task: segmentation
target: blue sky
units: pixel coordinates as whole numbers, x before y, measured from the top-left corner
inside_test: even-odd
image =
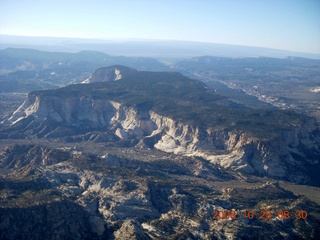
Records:
[[[206,42],[265,47],[295,51],[316,53],[320,53],[320,0],[188,0],[85,0],[0,0],[0,34],[36,36],[47,36],[113,39],[125,38],[179,40]]]

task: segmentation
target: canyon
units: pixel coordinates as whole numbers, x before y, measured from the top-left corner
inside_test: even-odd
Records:
[[[31,92],[19,108],[2,120],[0,131],[0,163],[1,169],[0,188],[1,212],[0,226],[1,238],[12,239],[29,236],[39,240],[45,233],[48,239],[210,239],[266,239],[273,238],[286,239],[293,237],[299,239],[319,237],[319,199],[313,194],[319,187],[320,132],[317,121],[310,117],[284,110],[250,109],[245,106],[236,105],[229,99],[214,92],[201,82],[174,72],[155,72],[139,71],[118,65],[98,69],[85,82],[57,89]],[[235,211],[238,218],[225,217],[213,218],[214,211]],[[301,210],[307,211],[307,219],[296,219],[296,213]],[[264,219],[261,210],[271,210],[272,219]],[[255,211],[256,217],[252,219],[244,216],[244,211]],[[285,219],[278,213],[283,210],[290,211],[290,216]],[[299,186],[303,186],[304,191],[298,191]]]

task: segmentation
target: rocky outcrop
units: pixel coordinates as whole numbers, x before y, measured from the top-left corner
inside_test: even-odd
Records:
[[[16,168],[20,168],[31,164],[41,166],[46,166],[58,163],[64,161],[68,160],[73,156],[69,153],[58,149],[52,149],[37,145],[14,145],[6,148],[4,150],[1,154],[0,159],[0,168],[7,169]]]
[[[319,147],[320,135],[316,123],[310,120],[303,125],[294,127],[290,130],[280,131],[276,137],[267,140],[256,138],[245,132],[230,131],[223,129],[208,128],[177,121],[169,117],[161,115],[153,111],[139,111],[135,108],[123,105],[119,102],[103,99],[95,99],[90,96],[72,97],[40,96],[32,92],[19,109],[5,120],[12,125],[9,129],[17,129],[19,133],[25,132],[21,137],[27,137],[32,131],[36,137],[50,138],[57,137],[63,138],[67,135],[86,134],[86,140],[99,141],[108,141],[108,137],[101,137],[104,133],[113,135],[116,141],[125,141],[133,143],[140,147],[147,148],[154,148],[166,152],[181,155],[203,157],[215,165],[241,172],[290,180],[302,183],[307,182],[316,175],[311,169],[318,169],[320,165],[319,161],[320,151]],[[288,173],[295,171],[294,177]]]
[[[285,235],[284,239],[319,239],[319,204],[314,203],[303,196],[298,196],[282,188],[278,182],[273,180],[266,182],[266,178],[248,178],[247,183],[243,178],[233,171],[224,170],[218,171],[217,166],[210,169],[207,174],[198,174],[195,170],[209,169],[210,163],[200,158],[166,154],[155,151],[140,150],[133,148],[119,152],[122,156],[103,150],[98,151],[105,154],[98,156],[87,152],[92,147],[98,148],[98,143],[86,143],[82,151],[77,151],[72,147],[57,147],[55,142],[45,147],[30,145],[14,145],[0,149],[0,163],[7,163],[5,156],[9,153],[12,160],[18,160],[23,154],[28,155],[28,159],[35,158],[42,150],[42,158],[59,158],[64,152],[71,156],[59,162],[50,162],[26,161],[24,165],[16,165],[1,169],[0,182],[0,239],[43,239],[43,235],[48,239],[214,239],[236,238],[257,239],[267,236],[274,238]],[[271,209],[272,220],[259,219],[261,209]],[[237,216],[236,220],[222,215],[216,216],[214,210],[227,212],[232,210]],[[309,216],[305,219],[294,219],[295,212],[300,209],[305,210]],[[290,213],[290,219],[277,218],[277,212],[286,208]],[[255,212],[255,218],[248,220],[243,213],[250,210]],[[300,186],[301,194],[312,187]]]
[[[91,77],[82,82],[83,83],[92,83],[99,82],[116,81],[121,79],[122,77],[127,76],[133,73],[138,72],[136,70],[126,67],[118,65],[119,66],[113,66],[106,68],[101,68],[97,69]]]
[[[271,123],[275,130],[265,137],[238,125],[232,127],[238,117],[245,123],[257,123],[264,127],[266,121],[257,121],[257,117],[273,113],[247,110],[232,114],[234,108],[211,106],[218,97],[204,90],[203,85],[175,74],[143,72],[127,79],[123,69],[117,73],[113,67],[99,70],[107,82],[75,85],[57,90],[32,92],[21,107],[5,120],[0,127],[0,239],[58,239],[263,239],[267,236],[273,239],[319,239],[319,200],[316,196],[318,189],[314,187],[289,183],[274,179],[284,179],[300,183],[319,184],[319,133],[317,125],[310,119],[290,117],[290,113],[282,115],[279,120],[290,119],[283,124]],[[270,219],[264,219],[260,212],[264,209],[270,210]],[[297,212],[304,210],[305,219],[295,219]],[[284,219],[279,211],[287,210],[291,219]],[[248,211],[256,213],[253,219],[246,217]],[[198,106],[200,111],[193,111],[192,106]],[[226,119],[228,124],[216,124]],[[197,118],[196,114],[201,114],[202,118]],[[206,114],[210,109],[214,113]],[[250,117],[255,117],[254,121],[250,121]]]
[[[133,220],[126,220],[122,225],[120,229],[119,230],[115,232],[115,240],[150,240],[153,238],[151,238],[145,233],[144,233],[140,223]]]
[[[92,239],[105,239],[107,235],[103,221],[96,217],[91,215],[80,205],[67,201],[62,201],[60,202],[53,202],[42,205],[29,207],[30,208],[0,208],[1,219],[0,220],[0,235],[1,239],[41,239],[45,236],[46,239]]]
[[[145,149],[156,149],[169,153],[185,156],[201,157],[220,167],[244,173],[290,180],[302,183],[320,180],[316,172],[320,167],[320,135],[319,128],[314,120],[291,114],[278,115],[284,123],[280,124],[272,119],[272,111],[262,113],[257,111],[249,114],[239,111],[233,114],[234,109],[226,107],[226,117],[223,116],[225,110],[220,108],[213,114],[206,114],[206,111],[215,111],[217,105],[211,106],[215,101],[221,98],[208,91],[202,83],[189,79],[177,73],[163,73],[141,72],[122,66],[113,66],[98,69],[90,79],[91,84],[86,85],[80,84],[56,90],[34,92],[30,93],[23,104],[11,115],[6,118],[1,124],[7,128],[0,129],[0,138],[9,139],[17,138],[22,139],[38,138],[57,139],[68,142],[88,141],[93,142],[110,142],[124,146],[134,146]],[[201,111],[188,114],[178,108],[187,106],[186,111],[193,111],[190,106],[199,107]],[[267,124],[263,121],[256,121],[261,116],[266,116],[272,123],[263,129]],[[259,137],[253,133],[261,126],[263,134],[269,134],[266,138],[260,133]],[[196,113],[216,120],[211,123],[206,118],[197,118]],[[250,130],[250,118],[254,118],[254,127]],[[227,124],[217,124],[226,118]],[[180,118],[174,111],[186,116]],[[234,118],[241,118],[245,116],[242,122]],[[238,123],[237,127],[232,126]],[[267,131],[272,131],[271,135]]]

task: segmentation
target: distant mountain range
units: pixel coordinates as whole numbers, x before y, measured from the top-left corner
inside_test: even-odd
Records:
[[[180,58],[206,55],[228,57],[269,57],[284,58],[290,56],[320,59],[320,54],[305,53],[299,52],[294,52],[283,50],[259,47],[247,46],[241,46],[224,44],[197,42],[182,41],[160,40],[128,39],[109,40],[87,39],[68,38],[48,37],[10,36],[12,35],[0,35],[0,49],[4,49],[10,47],[29,48],[31,47],[39,50],[52,51],[59,51],[76,52],[86,50],[101,51],[112,55],[121,56],[119,55],[132,56],[159,57],[167,58],[169,57]]]

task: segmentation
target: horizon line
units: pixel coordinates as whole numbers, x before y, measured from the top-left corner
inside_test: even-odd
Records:
[[[277,48],[262,46],[246,45],[227,43],[208,42],[202,41],[187,40],[167,39],[163,39],[141,38],[103,38],[77,37],[64,36],[36,35],[22,35],[8,34],[0,33],[0,36],[22,37],[31,38],[42,38],[63,39],[67,39],[95,41],[102,41],[100,42],[106,41],[119,42],[126,41],[143,42],[141,41],[152,42],[157,42],[155,41],[164,42],[175,42],[196,43],[207,44],[218,45],[222,45],[240,47],[258,48],[263,49],[283,51],[295,53],[307,54],[320,55],[320,51],[319,53],[311,52],[306,52],[290,50],[285,49]]]

